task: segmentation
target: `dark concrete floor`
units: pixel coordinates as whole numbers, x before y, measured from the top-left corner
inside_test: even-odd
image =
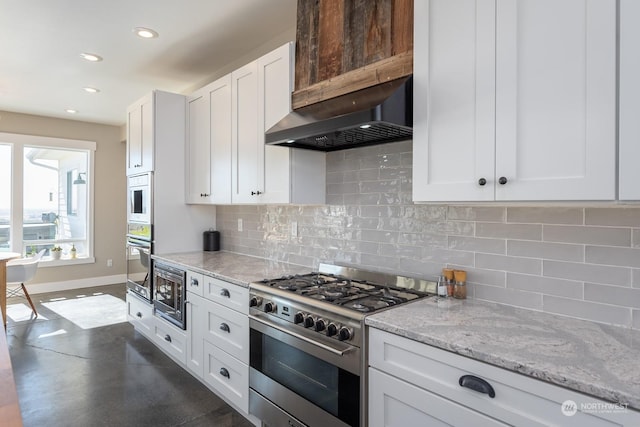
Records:
[[[42,318],[14,321],[9,317],[7,332],[13,368],[25,427],[45,426],[49,427],[126,426],[194,426],[251,426],[252,424],[159,350],[127,322],[88,329],[84,329],[41,304],[62,298],[73,299],[79,295],[90,296],[95,293],[109,294],[124,300],[125,285],[115,285],[46,294],[31,295]],[[23,302],[11,298],[7,304],[15,304]]]

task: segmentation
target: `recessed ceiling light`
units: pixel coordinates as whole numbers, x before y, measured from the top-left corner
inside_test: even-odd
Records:
[[[151,29],[142,27],[137,27],[133,29],[133,31],[139,37],[148,39],[151,38],[156,38],[159,36],[157,32]]]
[[[100,90],[96,88],[90,87],[84,87],[83,90],[89,93],[96,93],[100,92]]]
[[[292,139],[287,140],[284,142],[288,143],[292,143],[296,141]]]
[[[363,129],[367,129],[371,127],[371,125],[369,124],[363,124],[365,125],[361,125],[360,128]]]
[[[98,62],[103,60],[104,59],[100,56],[92,53],[81,53],[80,56],[84,59],[91,62]]]
[[[78,111],[74,109],[65,109],[66,112],[70,114],[76,114]]]

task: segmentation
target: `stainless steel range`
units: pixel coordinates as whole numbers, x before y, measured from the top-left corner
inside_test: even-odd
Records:
[[[367,360],[364,327],[364,319],[369,314],[436,294],[436,283],[424,280],[364,271],[349,267],[321,264],[318,272],[255,282],[250,285],[250,412],[262,420],[266,426],[366,426],[366,378]]]

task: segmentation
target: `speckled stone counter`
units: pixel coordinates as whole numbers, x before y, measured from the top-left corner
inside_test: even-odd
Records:
[[[447,350],[613,402],[628,403],[629,407],[640,410],[640,331],[606,325],[480,301],[430,298],[366,317],[366,325]]]
[[[159,260],[184,267],[190,270],[206,274],[247,288],[249,283],[267,278],[275,278],[284,275],[303,273],[308,273],[311,269],[307,267],[267,260],[260,258],[225,252],[215,251],[217,252],[195,252],[152,255],[153,260]]]

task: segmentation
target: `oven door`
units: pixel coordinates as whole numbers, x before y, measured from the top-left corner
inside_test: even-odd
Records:
[[[360,408],[360,349],[345,343],[324,338],[302,330],[294,332],[260,314],[250,315],[250,412],[263,420],[265,425],[276,427],[280,425],[359,426]]]
[[[167,320],[182,329],[186,329],[186,315],[185,311],[186,289],[186,272],[163,264],[154,263],[153,268],[154,305],[156,314]]]
[[[127,282],[127,289],[132,292],[150,302],[152,298],[151,261],[152,244],[148,241],[137,239],[131,236],[127,236],[126,250]]]

